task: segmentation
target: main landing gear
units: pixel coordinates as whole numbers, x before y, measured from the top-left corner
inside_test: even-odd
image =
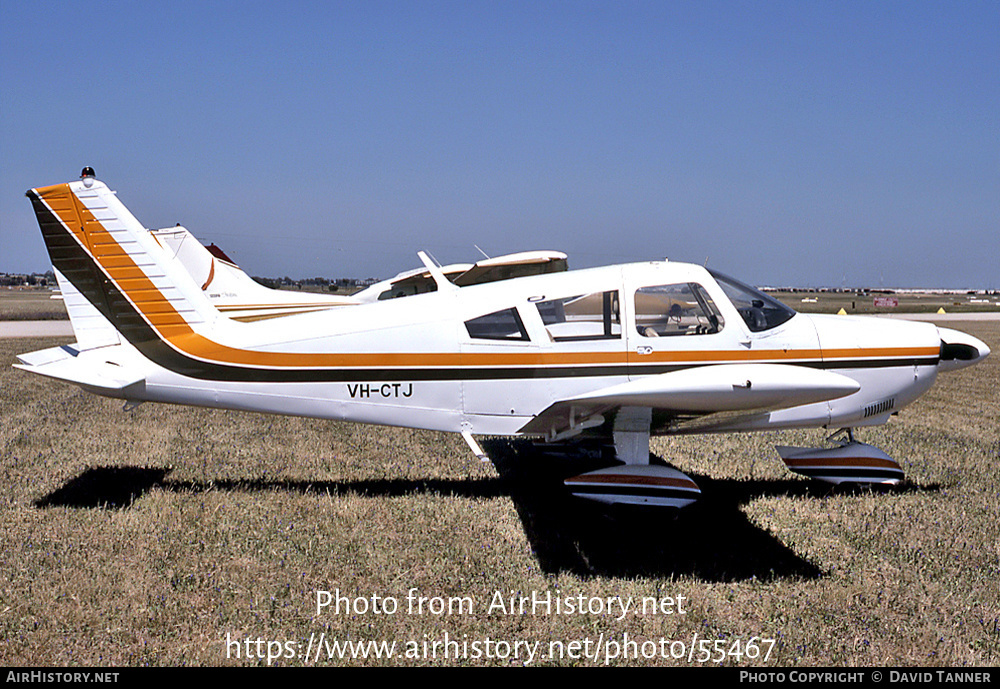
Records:
[[[614,449],[617,457],[625,465],[609,467],[567,478],[564,482],[573,495],[608,504],[623,504],[681,508],[691,504],[700,497],[701,491],[692,479],[676,469],[650,463],[649,436],[651,421],[651,409],[647,407],[624,407],[616,414],[613,426]]]

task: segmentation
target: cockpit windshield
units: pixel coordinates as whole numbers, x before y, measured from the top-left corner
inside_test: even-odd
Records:
[[[784,323],[796,315],[795,311],[778,301],[751,287],[732,278],[714,271],[709,271],[732,302],[738,312],[752,332],[758,332],[768,330]]]

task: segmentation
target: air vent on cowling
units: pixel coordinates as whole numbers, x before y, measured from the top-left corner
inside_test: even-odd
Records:
[[[864,418],[868,418],[884,414],[892,410],[894,406],[894,397],[889,399],[873,404],[865,408],[864,413]]]

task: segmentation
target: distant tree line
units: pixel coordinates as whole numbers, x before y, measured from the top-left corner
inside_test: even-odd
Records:
[[[24,286],[35,287],[43,287],[56,286],[56,280],[53,272],[51,270],[44,273],[32,273],[28,274],[10,273],[0,273],[0,286],[7,287],[20,287]]]
[[[354,278],[338,278],[332,279],[321,277],[317,277],[294,280],[287,276],[283,277],[273,278],[258,276],[251,276],[253,280],[262,285],[271,289],[295,289],[311,291],[352,292],[377,282],[377,278],[358,279]]]

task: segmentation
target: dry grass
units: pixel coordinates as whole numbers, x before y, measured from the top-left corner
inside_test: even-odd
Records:
[[[772,636],[779,641],[767,665],[996,665],[1000,660],[1000,407],[1000,355],[977,367],[942,377],[933,391],[886,426],[858,433],[902,461],[911,483],[891,492],[832,491],[785,472],[773,449],[774,443],[817,443],[823,432],[711,436],[657,440],[653,449],[700,482],[705,499],[673,520],[658,512],[608,511],[564,497],[558,479],[573,470],[563,462],[540,459],[521,443],[491,443],[497,465],[481,464],[451,435],[145,404],[130,413],[111,401],[9,368],[15,354],[53,344],[42,340],[0,340],[3,357],[0,438],[0,665],[176,665],[265,664],[226,657],[226,635],[286,641],[320,633],[355,640],[485,639],[542,642],[604,637],[681,640]],[[669,616],[485,615],[493,591],[598,596],[687,596],[686,614]],[[403,604],[411,586],[430,596],[471,596],[478,605],[473,615],[316,615],[315,590],[338,588],[358,597],[395,596]],[[963,322],[966,328],[1000,351],[1000,325]],[[450,664],[453,660],[373,660],[330,664]],[[686,660],[655,659],[636,664],[687,664]]]
[[[68,314],[62,299],[52,299],[53,293],[50,289],[34,288],[0,288],[0,321],[45,320],[68,320]]]

